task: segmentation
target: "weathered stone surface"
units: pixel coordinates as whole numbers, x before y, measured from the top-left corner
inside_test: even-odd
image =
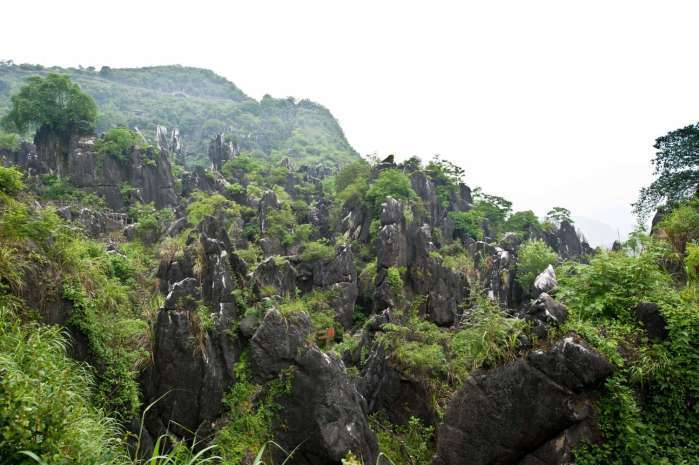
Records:
[[[370,414],[382,411],[393,424],[406,425],[412,416],[419,418],[427,425],[435,425],[437,416],[430,402],[431,396],[424,384],[407,373],[394,363],[381,345],[375,344],[369,354],[362,370],[360,379],[357,384],[359,392],[364,396],[367,401]]]
[[[668,336],[667,324],[665,319],[661,313],[657,304],[649,302],[643,302],[638,304],[634,310],[634,314],[637,320],[642,324],[650,340],[665,340]]]
[[[253,274],[252,278],[255,291],[259,296],[277,295],[284,296],[294,296],[296,288],[296,271],[293,265],[286,259],[277,256],[268,258],[258,265]]]
[[[269,310],[251,341],[251,356],[253,375],[263,381],[272,379],[291,369],[291,392],[278,398],[281,408],[275,427],[276,438],[279,443],[290,450],[300,446],[291,463],[307,465],[339,464],[342,458],[350,450],[367,464],[376,462],[377,452],[376,439],[368,424],[366,413],[366,402],[347,376],[343,363],[335,356],[324,353],[308,341],[311,329],[310,321],[305,314],[297,314],[286,318],[275,310]]]
[[[94,146],[96,138],[92,136],[76,136],[66,141],[49,134],[38,133],[36,138],[38,157],[43,171],[69,180],[75,186],[95,193],[104,197],[108,208],[119,210],[126,208],[126,200],[137,201],[146,204],[152,202],[158,208],[175,206],[178,200],[174,190],[174,180],[171,173],[171,168],[166,151],[153,151],[149,149],[143,152],[135,148],[123,161],[110,156],[103,156],[95,153]],[[133,188],[130,199],[125,199],[120,189],[126,184]]]
[[[220,172],[223,163],[237,155],[238,150],[236,146],[233,142],[226,142],[224,134],[217,134],[209,144],[208,155],[212,163],[212,169]]]
[[[546,351],[534,351],[526,358],[493,370],[476,372],[469,377],[464,386],[451,400],[438,434],[437,452],[433,465],[504,465],[515,464],[530,454],[534,454],[549,441],[590,416],[592,409],[591,401],[592,391],[613,372],[611,364],[576,336],[572,335],[563,338]]]
[[[558,283],[556,277],[555,271],[552,265],[549,265],[546,269],[537,276],[534,282],[534,288],[537,293],[551,293],[557,289]]]
[[[152,364],[143,372],[142,383],[145,405],[163,396],[148,413],[146,426],[154,438],[169,430],[179,437],[192,438],[195,431],[199,438],[210,433],[211,424],[223,413],[223,397],[234,381],[233,366],[238,359],[242,348],[242,342],[231,334],[232,323],[239,317],[232,294],[242,277],[236,270],[236,261],[230,259],[233,253],[229,238],[220,222],[212,217],[205,217],[188,239],[188,246],[181,255],[164,256],[158,271],[162,289],[168,295],[154,325],[155,339]],[[197,310],[200,300],[205,305],[213,324],[212,328],[204,328]]]
[[[125,227],[127,220],[127,216],[121,213],[107,212],[103,212],[86,208],[82,208],[67,206],[56,209],[56,213],[66,221],[74,221],[80,224],[83,228],[86,234],[91,237],[96,237],[120,230]]]

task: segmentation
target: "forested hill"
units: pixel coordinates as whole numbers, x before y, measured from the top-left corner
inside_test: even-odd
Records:
[[[205,163],[208,143],[216,133],[224,133],[235,139],[242,150],[263,154],[276,161],[288,156],[299,164],[342,165],[357,159],[358,155],[346,139],[337,121],[326,108],[309,100],[279,99],[266,96],[259,102],[247,96],[231,82],[209,70],[182,66],[162,66],[127,69],[108,68],[62,68],[0,62],[0,114],[5,114],[9,105],[11,95],[18,91],[28,77],[53,73],[67,74],[95,99],[98,106],[97,131],[102,132],[113,127],[137,127],[150,138],[154,133],[156,125],[179,128],[183,138],[188,164]]]

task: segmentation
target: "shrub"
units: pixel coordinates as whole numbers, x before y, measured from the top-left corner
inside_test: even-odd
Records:
[[[373,207],[376,214],[380,213],[381,205],[385,200],[389,196],[404,202],[410,202],[418,198],[411,186],[410,178],[400,170],[396,169],[388,169],[381,172],[375,180],[374,180],[366,193],[366,198]]]
[[[117,433],[116,425],[90,403],[92,387],[92,381],[86,369],[70,359],[66,353],[67,342],[63,337],[59,328],[35,325],[21,325],[18,319],[4,308],[0,308],[0,416],[0,455],[5,463],[27,464],[35,463],[27,457],[20,455],[19,451],[31,451],[47,463],[95,464],[111,462],[121,446]]]
[[[454,223],[456,231],[477,240],[483,240],[483,234],[482,225],[485,218],[480,213],[474,210],[466,212],[449,212],[448,215]]]
[[[699,199],[695,199],[676,206],[667,217],[663,219],[659,225],[667,235],[675,251],[682,255],[685,251],[687,243],[699,238]]]
[[[19,135],[14,133],[8,133],[0,130],[0,150],[6,150],[12,152],[18,151],[21,145],[21,139]]]
[[[22,172],[12,167],[6,167],[0,166],[0,192],[7,195],[14,196],[25,188],[25,185],[23,181],[23,176]]]
[[[304,244],[303,249],[300,255],[301,260],[305,262],[323,261],[332,260],[335,256],[335,248],[332,246],[320,241],[312,241]]]
[[[380,414],[374,414],[370,419],[370,423],[377,436],[380,452],[386,456],[393,464],[401,464],[428,465],[432,462],[432,456],[434,452],[434,428],[423,424],[419,418],[411,417],[406,425],[393,425]]]
[[[123,163],[127,162],[130,158],[132,151],[136,148],[143,150],[147,150],[149,146],[137,133],[127,128],[112,128],[102,137],[97,139],[94,146],[96,152],[102,155],[110,156]]]
[[[223,219],[225,223],[229,224],[232,219],[240,214],[240,209],[237,203],[227,199],[220,194],[208,195],[199,191],[197,191],[192,194],[193,201],[187,207],[187,218],[189,223],[193,225],[198,225],[205,216],[212,216]]]
[[[540,240],[529,240],[522,244],[518,252],[516,281],[526,290],[532,287],[537,276],[549,266],[555,264],[558,258],[555,252],[544,242]]]

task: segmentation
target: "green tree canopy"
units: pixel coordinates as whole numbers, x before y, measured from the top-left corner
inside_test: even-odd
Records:
[[[417,195],[412,188],[409,177],[401,171],[397,169],[386,169],[380,173],[367,192],[366,197],[369,202],[373,205],[376,212],[380,212],[381,203],[389,196],[402,201],[411,201],[417,199]]]
[[[658,176],[649,186],[642,188],[637,202],[633,204],[635,212],[642,220],[662,202],[672,205],[699,195],[699,123],[672,131],[656,140],[654,147],[657,151],[652,163],[654,167],[654,175]]]
[[[55,74],[48,74],[45,78],[34,76],[27,79],[27,84],[16,94],[11,97],[11,107],[9,113],[2,118],[2,125],[7,129],[23,133],[33,130],[42,130],[49,131],[55,134],[65,136],[93,131],[96,122],[97,110],[94,100],[82,91],[78,85],[72,82],[68,76]]]
[[[553,207],[546,215],[546,220],[554,225],[559,226],[563,221],[573,224],[573,220],[571,218],[571,212],[567,209],[563,207]]]

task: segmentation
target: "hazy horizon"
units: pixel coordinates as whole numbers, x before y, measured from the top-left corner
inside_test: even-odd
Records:
[[[7,22],[0,32],[2,59],[53,66],[134,67],[173,64],[209,68],[236,84],[243,92],[259,100],[266,92],[276,97],[308,98],[327,107],[339,121],[349,141],[362,154],[432,157],[435,153],[465,168],[467,183],[511,200],[517,210],[533,209],[539,216],[555,205],[567,207],[575,215],[604,223],[624,236],[635,224],[629,208],[640,188],[650,182],[654,138],[699,120],[698,65],[691,60],[695,33],[691,21],[699,7],[686,2],[665,2],[657,7],[628,2],[589,2],[579,7],[552,2],[456,5],[438,2],[423,4],[353,2],[351,8],[316,2],[258,2],[242,5],[220,5],[202,0],[193,10],[183,2],[119,2],[119,7],[97,11],[89,2],[73,1],[70,7],[36,0],[5,7],[7,17],[31,18],[31,28],[21,21]]]

